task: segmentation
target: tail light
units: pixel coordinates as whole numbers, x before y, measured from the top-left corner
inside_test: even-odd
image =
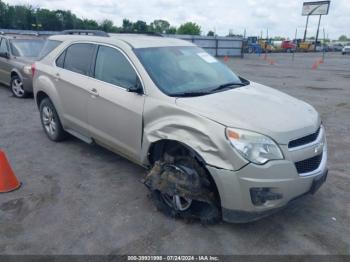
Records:
[[[36,69],[35,63],[34,65],[33,63],[31,67],[32,77],[34,77]]]

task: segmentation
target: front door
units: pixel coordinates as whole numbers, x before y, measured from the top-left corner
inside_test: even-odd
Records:
[[[142,121],[144,101],[144,95],[131,92],[128,89],[138,84],[139,78],[134,68],[128,58],[118,49],[106,46],[99,46],[96,59],[94,74],[95,80],[94,89],[97,94],[91,96],[88,105],[88,119],[90,126],[92,135],[97,141],[134,160],[138,161],[141,149],[142,128]]]

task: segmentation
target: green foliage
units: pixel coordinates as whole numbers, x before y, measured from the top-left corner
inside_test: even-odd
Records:
[[[279,36],[275,36],[273,39],[273,40],[278,41],[283,41],[287,39],[284,37]]]
[[[200,35],[201,33],[201,27],[195,23],[193,22],[187,22],[183,24],[177,29],[177,34],[195,35]]]
[[[162,20],[154,20],[150,25],[150,31],[160,33],[167,33],[169,31],[170,27],[170,23],[168,21]]]
[[[51,10],[40,8],[33,8],[32,6],[20,5],[10,5],[0,0],[0,28],[7,29],[32,30],[38,30],[57,31],[73,29],[104,30],[102,31],[115,33],[122,32],[131,32],[140,33],[153,32],[169,34],[189,34],[198,35],[202,32],[200,26],[192,22],[188,22],[182,25],[178,28],[171,26],[169,22],[165,20],[157,19],[148,25],[145,21],[140,20],[133,22],[127,19],[124,19],[121,27],[115,26],[111,20],[105,19],[98,23],[94,20],[90,19],[83,19],[79,18],[68,10]]]
[[[176,34],[177,32],[177,28],[173,26],[169,27],[169,28],[166,32],[166,34]]]
[[[211,36],[214,37],[215,35],[216,34],[212,31],[209,31],[207,34],[207,36]]]
[[[338,40],[341,41],[348,41],[348,39],[346,35],[341,35]]]

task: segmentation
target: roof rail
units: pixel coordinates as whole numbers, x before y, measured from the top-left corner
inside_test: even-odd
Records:
[[[85,35],[96,36],[109,37],[109,34],[103,31],[99,30],[80,30],[75,29],[71,30],[65,30],[61,32],[62,34],[67,35]]]
[[[123,32],[118,32],[117,35],[118,33],[123,34],[137,34],[142,35],[157,36],[162,37],[164,36],[160,33],[156,32],[137,32],[129,31],[131,32],[125,31],[121,31]]]

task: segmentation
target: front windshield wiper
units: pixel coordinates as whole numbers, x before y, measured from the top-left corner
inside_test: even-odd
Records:
[[[169,96],[176,97],[190,97],[201,96],[210,94],[211,92],[204,91],[200,91],[196,92],[195,91],[191,92],[185,92],[172,94]]]
[[[241,79],[245,81],[239,82],[231,82],[223,84],[213,89],[197,91],[193,91],[178,93],[172,94],[169,96],[176,97],[191,97],[208,95],[219,91],[222,90],[226,89],[230,87],[239,87],[249,85],[249,81],[243,79]]]
[[[228,82],[230,83],[226,83],[219,86],[215,88],[210,91],[211,93],[226,89],[230,87],[231,87],[238,86],[236,87],[246,86],[247,84],[248,83],[240,82],[242,83],[236,82]]]

